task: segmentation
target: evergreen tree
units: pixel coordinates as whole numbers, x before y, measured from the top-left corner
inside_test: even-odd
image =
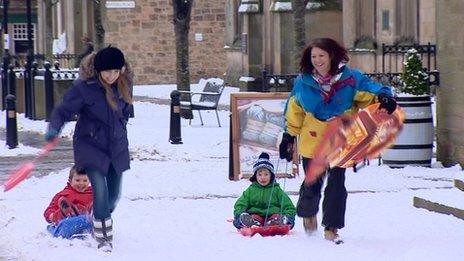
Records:
[[[401,79],[402,85],[400,89],[401,92],[416,95],[425,95],[430,94],[430,90],[428,82],[428,75],[426,71],[423,67],[423,65],[419,55],[414,48],[407,51],[405,63],[404,64],[404,69],[401,75]]]

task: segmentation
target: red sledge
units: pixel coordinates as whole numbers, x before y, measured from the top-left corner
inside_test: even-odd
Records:
[[[55,138],[55,139],[45,144],[40,153],[31,161],[30,161],[23,163],[14,169],[10,174],[7,180],[3,183],[4,188],[4,192],[8,191],[14,187],[26,178],[27,178],[34,168],[35,167],[35,163],[41,160],[58,142],[58,138]]]
[[[290,230],[290,225],[270,225],[268,226],[262,226],[244,227],[240,229],[238,229],[239,233],[240,233],[244,236],[252,237],[256,234],[260,234],[263,237],[273,236],[277,236],[278,235],[283,236],[288,234]]]
[[[379,104],[377,103],[367,107],[350,117],[338,117],[330,122],[324,135],[321,141],[315,150],[314,156],[305,174],[305,183],[311,184],[324,173],[327,167],[338,167],[347,168],[365,160],[375,158],[385,149],[393,143],[403,126],[404,118],[404,113],[398,105],[396,109],[391,115],[378,110]]]

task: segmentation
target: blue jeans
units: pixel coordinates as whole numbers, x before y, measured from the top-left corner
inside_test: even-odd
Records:
[[[90,168],[86,170],[88,176],[92,187],[93,199],[93,215],[95,219],[105,219],[111,217],[111,214],[114,210],[120,197],[121,186],[122,182],[122,174],[117,173],[111,164],[107,173],[101,173],[100,171]]]

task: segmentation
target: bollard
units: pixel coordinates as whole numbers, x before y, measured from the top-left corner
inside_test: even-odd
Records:
[[[37,61],[34,61],[32,64],[32,69],[31,86],[30,95],[31,99],[30,100],[30,104],[31,108],[30,109],[30,113],[31,119],[36,119],[35,104],[35,76],[37,76],[38,69],[38,65]]]
[[[51,67],[50,63],[46,63],[44,64],[45,70],[44,76],[45,96],[45,117],[47,122],[50,120],[51,114],[54,107],[54,99],[53,80],[53,76],[51,70],[50,72],[50,67]]]
[[[171,92],[171,103],[170,124],[170,136],[169,140],[171,144],[182,144],[181,135],[180,114],[180,92],[176,90],[175,90]]]
[[[14,70],[14,65],[10,64],[8,74],[8,85],[7,83],[8,89],[8,94],[10,94],[14,96],[16,96],[16,74]]]
[[[15,96],[10,94],[8,95],[7,95],[5,99],[6,107],[6,133],[6,145],[10,148],[8,149],[13,149],[17,147],[18,145],[17,121],[16,117],[16,113]]]

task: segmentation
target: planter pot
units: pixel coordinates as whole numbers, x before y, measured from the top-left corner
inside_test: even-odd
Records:
[[[430,167],[433,154],[433,147],[434,133],[433,118],[431,97],[429,95],[421,96],[417,96],[404,94],[400,94],[397,98],[397,103],[405,111],[405,120],[402,132],[398,136],[394,144],[382,154],[382,162],[392,168],[398,168],[408,166],[419,166]]]

